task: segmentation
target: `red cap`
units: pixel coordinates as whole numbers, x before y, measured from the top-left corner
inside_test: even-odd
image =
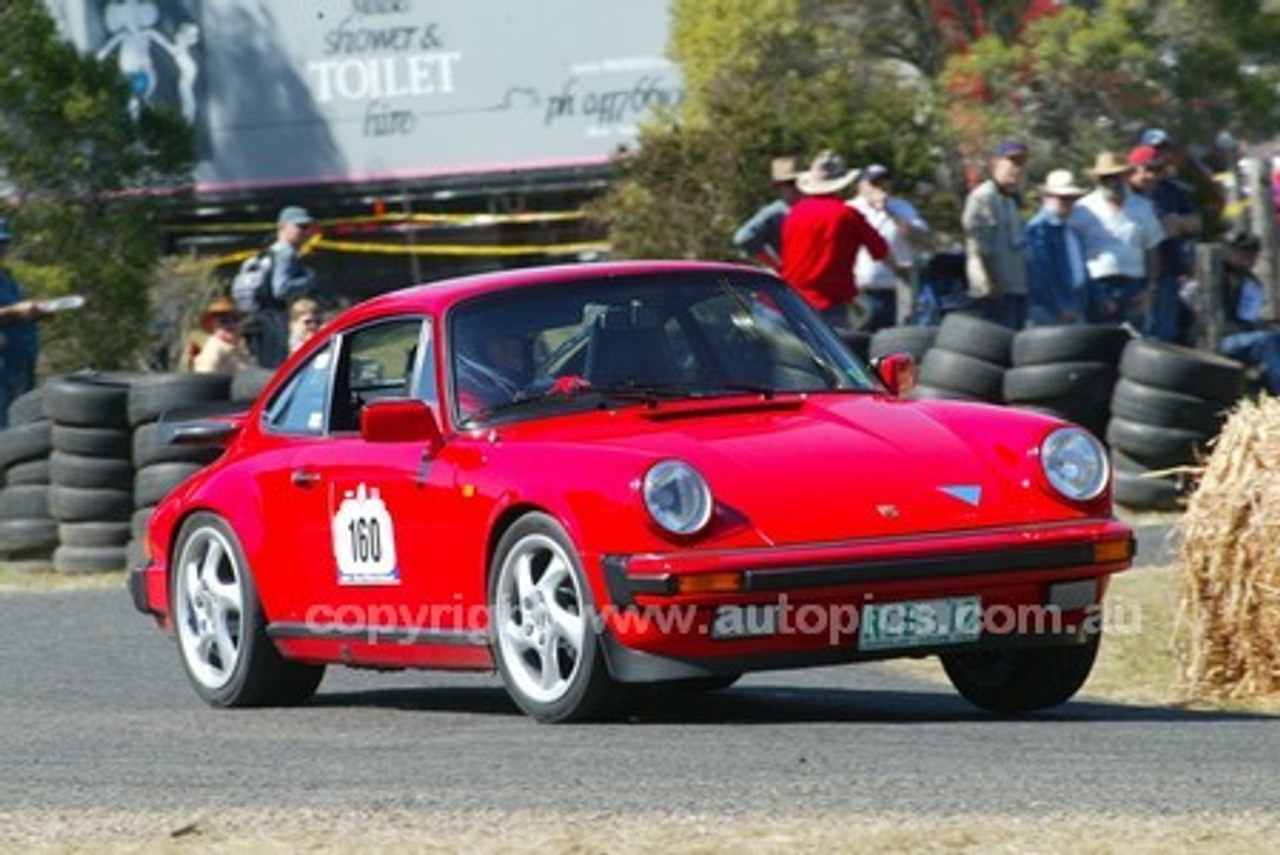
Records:
[[[1131,165],[1137,167],[1158,166],[1164,161],[1161,152],[1153,146],[1149,145],[1141,145],[1132,149],[1127,156],[1127,162]]]

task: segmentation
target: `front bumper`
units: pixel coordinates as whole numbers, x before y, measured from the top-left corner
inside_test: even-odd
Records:
[[[599,565],[610,603],[604,651],[615,678],[625,681],[661,680],[997,647],[1081,644],[1100,631],[1101,604],[1109,576],[1130,566],[1135,547],[1131,529],[1115,520],[1103,519],[932,535],[781,548],[599,556]],[[983,620],[979,637],[892,649],[863,649],[858,627],[871,604],[943,600],[951,598],[979,601]],[[773,610],[774,622],[763,631],[731,637],[717,636],[714,627],[726,608],[756,606]],[[776,620],[778,612],[792,619],[789,626]]]

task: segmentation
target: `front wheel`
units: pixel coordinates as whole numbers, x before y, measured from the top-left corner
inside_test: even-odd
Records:
[[[196,513],[184,524],[179,534],[171,576],[173,617],[182,664],[196,692],[212,706],[235,707],[301,703],[313,695],[323,676],[324,666],[302,664],[283,659],[265,632],[265,620],[249,568],[237,538],[223,519],[208,513]]]
[[[1099,632],[1082,645],[948,654],[941,657],[945,672],[959,693],[977,707],[996,713],[1024,713],[1060,705],[1075,695],[1087,680],[1096,657],[1101,636]]]
[[[562,722],[596,717],[606,712],[620,699],[619,688],[611,679],[604,661],[598,635],[593,627],[593,600],[575,549],[561,526],[546,514],[531,513],[518,520],[501,536],[491,569],[490,582],[495,659],[508,693],[523,711],[542,722]]]

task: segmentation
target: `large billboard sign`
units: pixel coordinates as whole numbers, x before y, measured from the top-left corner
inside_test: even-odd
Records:
[[[407,181],[445,176],[603,163],[621,146],[634,145],[638,124],[656,107],[678,105],[684,94],[678,69],[664,57],[668,30],[668,0],[127,0],[85,0],[81,3],[50,2],[71,35],[84,49],[119,63],[139,99],[163,100],[178,107],[196,124],[200,143],[199,186],[208,191],[335,182]]]

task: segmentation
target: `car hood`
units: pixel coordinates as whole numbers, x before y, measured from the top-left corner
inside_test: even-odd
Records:
[[[877,395],[832,395],[712,408],[674,405],[613,411],[575,426],[591,436],[573,437],[562,423],[556,439],[603,454],[632,456],[637,471],[658,459],[679,458],[693,465],[705,476],[722,511],[741,517],[768,542],[780,544],[839,540],[854,537],[919,533],[1015,524],[1031,519],[1078,518],[1083,514],[1052,497],[1041,485],[1035,453],[1043,436],[1056,423],[1046,418],[1009,410],[948,402],[910,402]]]

